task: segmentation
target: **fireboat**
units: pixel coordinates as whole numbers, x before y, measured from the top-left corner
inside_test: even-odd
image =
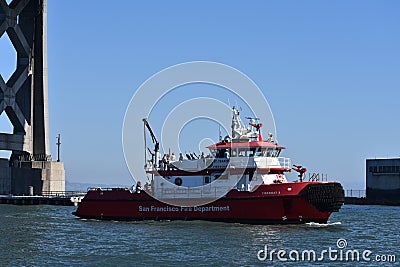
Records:
[[[304,181],[305,168],[298,165],[291,165],[291,159],[279,156],[284,148],[278,144],[270,132],[264,141],[261,132],[262,125],[257,118],[249,118],[249,124],[245,125],[241,120],[239,111],[233,106],[232,111],[232,134],[207,147],[210,151],[209,155],[190,153],[178,156],[166,154],[162,157],[159,149],[160,145],[147,119],[143,119],[144,128],[148,130],[154,145],[154,149],[145,148],[146,161],[145,168],[148,182],[144,185],[138,182],[134,188],[91,188],[78,205],[77,209],[73,214],[78,217],[88,219],[113,220],[199,220],[259,224],[297,224],[313,222],[326,224],[332,212],[338,212],[344,202],[344,190],[340,183],[332,181]],[[287,182],[285,172],[298,171],[298,181]]]

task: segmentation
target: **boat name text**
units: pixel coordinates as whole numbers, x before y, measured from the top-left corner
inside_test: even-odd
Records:
[[[281,192],[279,191],[269,191],[265,192],[265,191],[261,193],[264,195],[272,195],[281,194]]]
[[[200,213],[209,212],[219,212],[230,211],[230,206],[228,205],[226,206],[205,206],[185,207],[165,206],[159,207],[161,206],[138,206],[138,211],[141,212],[202,212]]]

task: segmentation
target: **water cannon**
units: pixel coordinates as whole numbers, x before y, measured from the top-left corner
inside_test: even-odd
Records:
[[[259,129],[264,125],[261,123],[256,123],[258,124],[252,123],[250,123],[248,124],[256,128],[257,131],[261,130]]]
[[[303,181],[303,177],[304,173],[308,170],[300,165],[293,165],[294,167],[292,169],[299,173],[298,176],[300,180],[301,183]]]
[[[245,117],[245,118],[250,120],[249,125],[255,127],[257,130],[258,132],[259,130],[263,125],[262,123],[256,123],[254,122],[261,119],[254,117]]]

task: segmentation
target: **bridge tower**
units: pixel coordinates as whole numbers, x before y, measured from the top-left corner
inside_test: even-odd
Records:
[[[50,150],[48,107],[48,77],[47,54],[47,0],[13,0],[9,4],[4,0],[0,0],[0,38],[7,34],[17,54],[16,69],[7,81],[0,75],[0,114],[5,112],[13,127],[13,134],[3,133],[0,128],[0,150],[12,151],[11,157],[7,159],[0,159],[0,194],[26,194],[30,192],[29,188],[33,186],[34,194],[39,195],[49,191],[65,191],[65,174],[63,162],[52,162]]]

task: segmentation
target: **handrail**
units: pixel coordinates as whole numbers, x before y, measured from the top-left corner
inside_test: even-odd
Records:
[[[41,195],[45,197],[70,197],[83,196],[87,193],[86,192],[78,191],[43,191]]]
[[[279,165],[280,163],[281,167],[285,168],[289,168],[290,170],[291,166],[291,160],[290,158],[282,157],[278,157]]]
[[[366,190],[361,190],[347,189],[349,190],[345,190],[345,195],[346,197],[350,197],[365,198],[366,196]]]
[[[177,197],[182,198],[191,198],[195,197],[198,198],[202,198],[219,197],[225,195],[228,190],[233,188],[232,187],[226,186],[216,186],[214,187],[205,187],[199,188],[195,187],[179,188],[162,188],[157,190],[157,196],[158,196],[162,198],[169,198],[169,197],[173,198]]]
[[[105,187],[107,188],[97,187],[90,187],[89,186],[88,191],[94,191],[98,190],[105,191],[109,191],[124,190],[129,190],[128,188],[124,187],[117,187],[111,188]]]
[[[265,163],[263,164],[265,168],[274,167],[281,167],[287,169],[291,169],[291,159],[284,157],[233,157],[229,158],[207,158],[192,160],[188,162],[191,163],[197,162],[197,166],[189,170],[200,170],[204,169],[208,167],[213,168],[226,168],[230,166],[233,167],[242,167],[253,168],[257,167],[256,161]],[[185,168],[180,168],[181,162],[179,161],[175,161],[170,163],[168,168],[164,169],[172,170],[177,169],[184,170],[188,170]],[[157,167],[150,163],[146,163],[145,169],[146,171],[165,170],[161,167]]]

